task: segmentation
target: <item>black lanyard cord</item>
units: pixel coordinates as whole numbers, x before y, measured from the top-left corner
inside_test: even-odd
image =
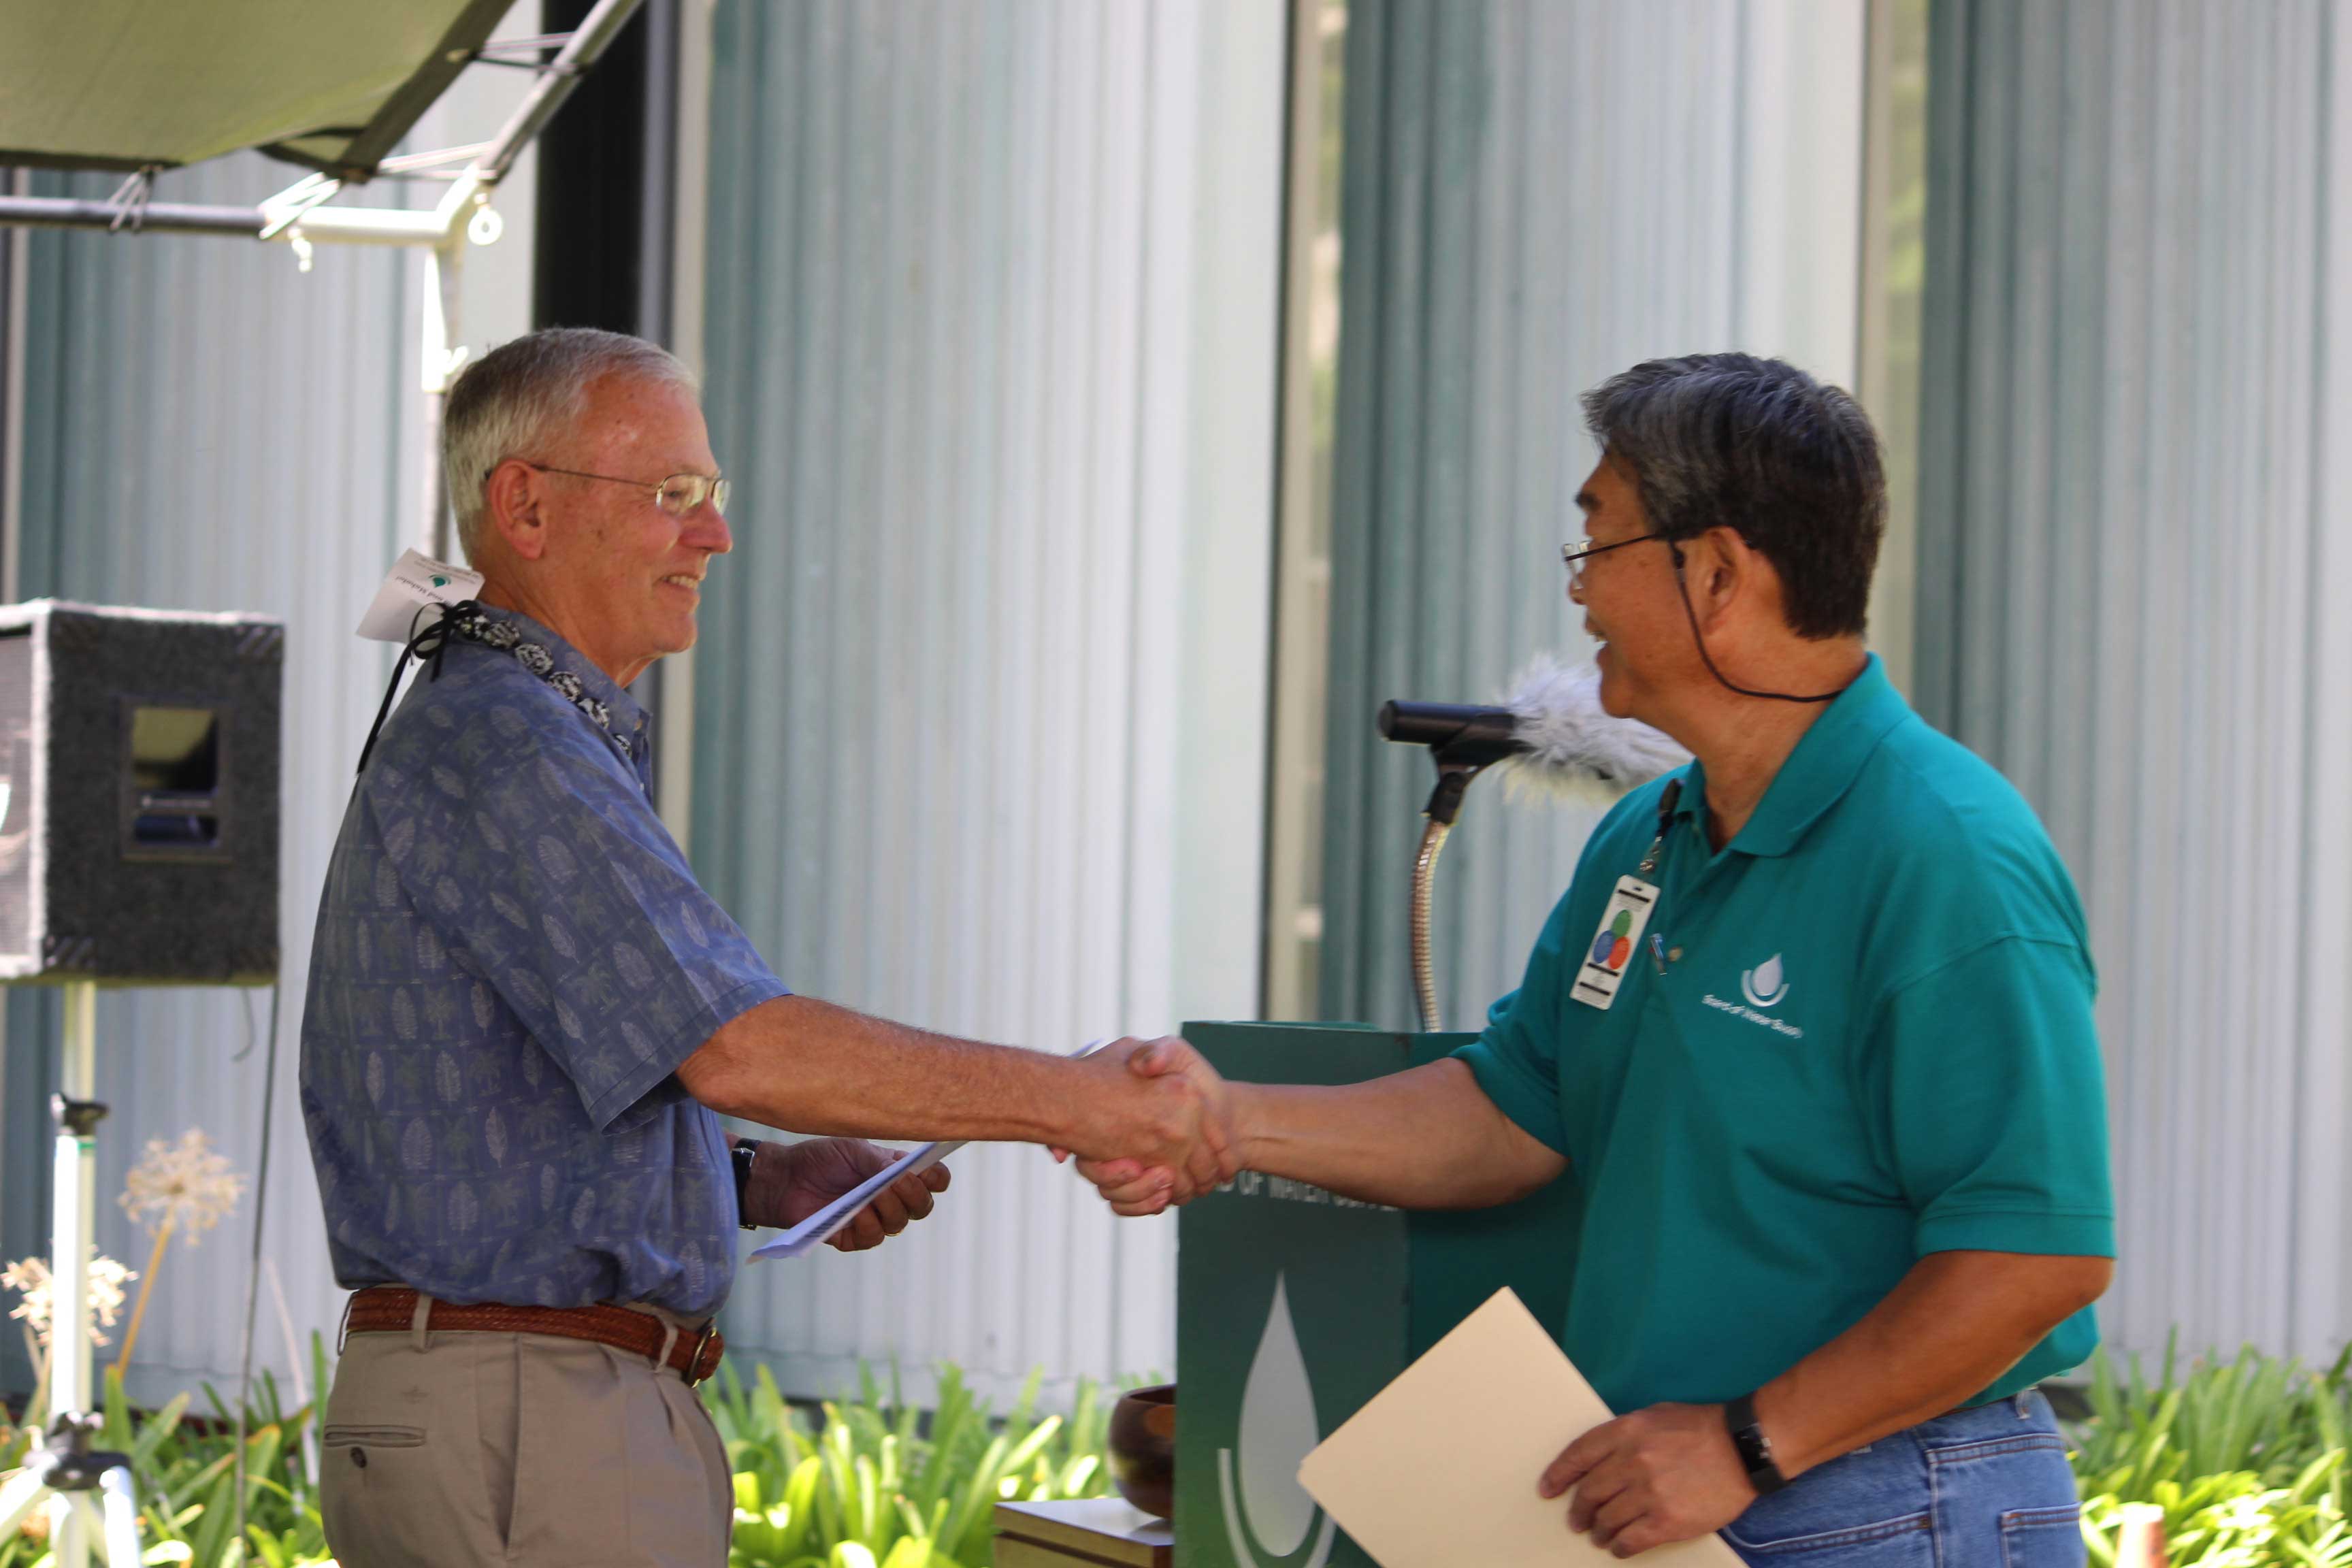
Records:
[[[1685,557],[1678,542],[1669,541],[1680,598],[1700,658],[1711,675],[1724,687],[1742,696],[1806,704],[1831,702],[1844,692],[1845,688],[1818,695],[1797,695],[1748,689],[1732,683],[1719,670],[1707,652],[1688,594],[1685,572]]]
[[[1683,790],[1683,778],[1677,775],[1668,780],[1660,796],[1656,833],[1653,843],[1637,868],[1637,875],[1645,879],[1655,875],[1664,849],[1666,837]]]
[[[478,601],[469,599],[445,605],[423,605],[412,618],[412,635],[403,648],[362,749],[355,773],[363,773],[389,713],[402,677],[411,658],[430,666],[430,679],[437,680],[447,643],[458,620],[479,616],[483,608]],[[444,613],[420,628],[415,620],[431,609],[441,608]]]

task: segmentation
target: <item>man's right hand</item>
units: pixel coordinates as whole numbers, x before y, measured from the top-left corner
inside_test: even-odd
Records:
[[[1137,1045],[1123,1041],[1097,1056],[1123,1055],[1123,1070],[1135,1081],[1187,1089],[1199,1105],[1199,1136],[1180,1162],[1162,1159],[1141,1148],[1127,1149],[1111,1157],[1079,1158],[1078,1170],[1121,1216],[1150,1215],[1187,1202],[1233,1177],[1239,1169],[1231,1086],[1183,1038],[1171,1037]]]
[[[1550,1183],[1567,1167],[1565,1158],[1510,1121],[1482,1090],[1470,1066],[1453,1058],[1359,1083],[1329,1086],[1227,1083],[1189,1044],[1171,1038],[1126,1055],[1123,1066],[1136,1079],[1186,1086],[1200,1103],[1204,1144],[1217,1149],[1217,1181],[1230,1180],[1242,1168],[1309,1184],[1341,1196],[1405,1208],[1472,1208],[1508,1202]],[[1108,1151],[1079,1148],[1079,1169],[1120,1215],[1150,1215],[1199,1195],[1210,1186],[1198,1173],[1179,1179],[1145,1151],[1133,1147]]]

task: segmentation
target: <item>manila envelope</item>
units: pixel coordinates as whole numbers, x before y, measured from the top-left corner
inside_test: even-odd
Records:
[[[1622,1561],[1565,1524],[1570,1497],[1544,1500],[1535,1489],[1541,1472],[1572,1440],[1613,1415],[1513,1291],[1506,1288],[1456,1326],[1307,1456],[1299,1469],[1299,1481],[1334,1520],[1384,1568],[1574,1568]],[[1739,1559],[1720,1538],[1711,1535],[1652,1550],[1632,1560],[1649,1568],[1740,1568]]]

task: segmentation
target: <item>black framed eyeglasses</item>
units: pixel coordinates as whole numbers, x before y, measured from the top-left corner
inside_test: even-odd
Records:
[[[1647,541],[1668,539],[1663,532],[1650,531],[1614,542],[1597,543],[1588,537],[1580,538],[1569,542],[1562,546],[1562,559],[1570,576],[1571,586],[1580,586],[1584,574],[1583,562],[1589,557]]]
[[[623,484],[652,492],[655,503],[665,513],[683,519],[708,500],[723,518],[730,497],[730,482],[723,477],[685,473],[671,475],[654,485],[638,479],[566,469],[518,458],[534,470]]]

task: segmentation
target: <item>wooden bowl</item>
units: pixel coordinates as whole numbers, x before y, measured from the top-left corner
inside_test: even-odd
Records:
[[[1172,1518],[1176,1385],[1172,1384],[1133,1390],[1117,1401],[1108,1422],[1108,1447],[1110,1470],[1117,1490],[1139,1510],[1164,1520]]]

